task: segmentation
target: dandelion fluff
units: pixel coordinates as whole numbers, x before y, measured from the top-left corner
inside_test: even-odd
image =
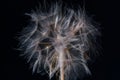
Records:
[[[40,8],[35,11],[30,12],[32,13],[26,14],[29,15],[31,18],[31,23],[22,31],[22,35],[20,38],[20,44],[21,44],[20,48],[24,51],[24,55],[27,59],[28,62],[32,63],[32,68],[33,72],[44,73],[42,72],[49,74],[49,76],[50,80],[53,76],[57,76],[58,78],[58,80],[74,80],[81,79],[86,74],[91,74],[90,70],[88,68],[87,64],[87,60],[90,59],[90,55],[86,53],[90,51],[89,50],[93,49],[93,54],[96,50],[95,46],[93,46],[96,41],[96,37],[98,34],[99,33],[97,28],[91,24],[84,12],[80,9],[76,10],[66,7],[64,7],[56,3],[57,4],[52,4],[51,7],[46,8],[44,11]]]

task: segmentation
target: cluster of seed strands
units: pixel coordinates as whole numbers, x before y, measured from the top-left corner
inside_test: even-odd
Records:
[[[44,71],[44,72],[49,74],[49,76],[50,80],[53,76],[57,76],[59,80],[75,80],[79,78],[84,76],[84,74],[91,74],[87,66],[87,60],[90,59],[89,55],[88,53],[91,48],[93,52],[94,50],[95,52],[95,47],[93,43],[96,43],[96,37],[98,34],[98,29],[90,23],[87,18],[84,11],[81,11],[81,9],[75,10],[67,7],[63,7],[58,4],[54,4],[45,11],[44,9],[44,11],[40,8],[35,11],[33,11],[29,14],[26,15],[29,15],[31,17],[31,21],[29,25],[22,31],[22,35],[20,38],[20,44],[21,44],[20,48],[24,51],[24,55],[27,59],[32,65],[33,69],[33,72],[37,72],[42,73],[43,69]]]

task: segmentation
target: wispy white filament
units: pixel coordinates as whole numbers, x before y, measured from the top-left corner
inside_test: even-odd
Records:
[[[96,36],[98,33],[98,32],[97,28],[93,26],[87,18],[83,10],[82,12],[81,9],[76,10],[66,7],[64,7],[58,4],[55,4],[53,5],[45,11],[43,11],[40,9],[36,10],[38,11],[33,11],[30,15],[32,19],[31,23],[23,30],[23,34],[20,38],[21,47],[24,51],[24,54],[27,58],[28,62],[32,63],[33,71],[34,72],[36,71],[42,73],[42,71],[49,74],[50,80],[53,76],[57,76],[59,80],[75,80],[79,78],[83,77],[84,74],[90,74],[90,72],[87,66],[87,61],[90,57],[88,53],[86,53],[90,51],[88,50],[94,49],[91,51],[96,51],[93,43],[96,42]]]

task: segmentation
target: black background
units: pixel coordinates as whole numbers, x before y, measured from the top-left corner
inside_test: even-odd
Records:
[[[90,67],[92,73],[92,77],[91,77],[87,80],[120,80],[119,76],[120,72],[119,53],[120,55],[119,43],[120,39],[119,38],[119,24],[120,24],[118,16],[119,14],[119,2],[117,2],[114,0],[64,0],[64,2],[69,4],[71,3],[75,6],[76,4],[80,4],[83,5],[83,3],[84,3],[86,11],[87,11],[88,15],[93,15],[93,19],[100,24],[102,35],[101,40],[102,38],[102,42],[101,44],[103,49],[100,54],[101,54],[96,60]],[[2,64],[0,64],[3,68],[1,68],[2,70],[0,73],[2,73],[2,77],[1,80],[47,80],[47,76],[33,75],[32,74],[31,70],[29,70],[29,66],[25,61],[25,60],[20,57],[19,56],[19,51],[16,51],[16,49],[18,42],[16,39],[17,34],[18,34],[27,23],[27,20],[24,14],[27,12],[31,12],[30,11],[33,7],[34,9],[37,3],[38,6],[38,0],[4,0],[3,4],[2,5],[2,11],[4,16],[2,16],[5,20],[5,24],[1,26],[1,35],[2,33],[1,40],[1,46],[2,46],[0,54],[1,54]],[[48,0],[51,1],[53,0]]]

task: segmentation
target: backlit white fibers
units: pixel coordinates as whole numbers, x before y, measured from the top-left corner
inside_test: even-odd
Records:
[[[87,60],[90,59],[89,54],[86,52],[89,52],[90,49],[95,52],[96,50],[95,46],[93,46],[96,41],[96,37],[98,34],[99,33],[97,28],[90,23],[90,21],[88,21],[87,17],[84,12],[80,9],[76,10],[66,7],[64,7],[56,3],[57,4],[50,5],[52,6],[47,8],[49,9],[44,10],[44,11],[40,8],[35,11],[31,12],[33,13],[28,14],[31,18],[31,23],[22,31],[22,35],[20,38],[21,47],[20,48],[24,51],[24,55],[27,59],[32,65],[31,65],[33,68],[33,72],[37,72],[42,73],[44,72],[49,74],[49,76],[50,80],[53,76],[57,76],[58,78],[58,80],[75,80],[80,79],[86,74],[91,74],[87,66]]]

